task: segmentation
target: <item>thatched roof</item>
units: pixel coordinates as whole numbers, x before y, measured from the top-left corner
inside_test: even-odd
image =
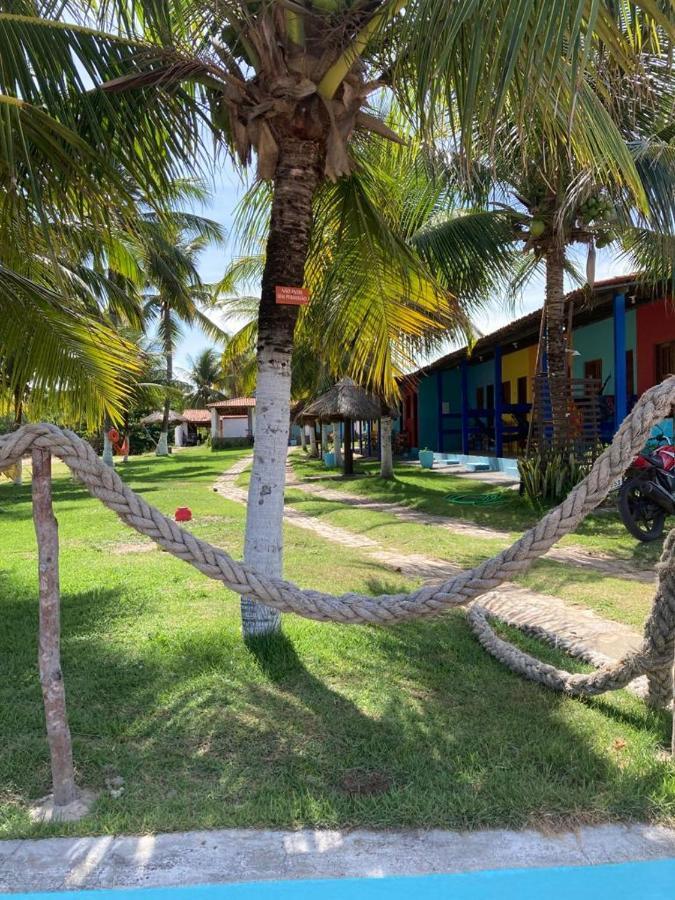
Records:
[[[382,399],[358,386],[350,378],[344,378],[325,393],[310,403],[300,412],[298,419],[302,421],[313,420],[327,421],[360,420],[371,420],[390,415],[395,416],[399,413],[387,405]]]
[[[142,425],[152,425],[161,424],[163,420],[163,411],[155,411],[140,420]],[[169,425],[175,425],[180,424],[186,421],[185,417],[181,414],[174,411],[170,411],[169,416]]]

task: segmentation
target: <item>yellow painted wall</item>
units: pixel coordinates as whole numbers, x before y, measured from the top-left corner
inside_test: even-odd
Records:
[[[518,350],[504,355],[502,359],[502,381],[511,381],[511,402],[515,403],[517,399],[517,379],[524,376],[528,376],[527,395],[527,402],[532,402],[532,391],[531,378],[534,374],[536,359],[536,345]]]

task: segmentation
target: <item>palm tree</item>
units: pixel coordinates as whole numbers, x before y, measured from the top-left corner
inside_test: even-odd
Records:
[[[93,270],[88,261],[98,245],[88,242],[91,218],[86,228],[77,228],[72,218],[67,228],[47,222],[41,224],[24,185],[15,203],[10,202],[0,225],[0,316],[4,325],[0,331],[0,379],[6,382],[11,393],[20,392],[30,383],[32,408],[36,415],[54,406],[54,397],[58,395],[61,414],[65,419],[96,421],[104,414],[117,414],[121,408],[138,368],[135,349],[119,335],[104,311],[118,289],[106,276]],[[75,215],[67,199],[50,209],[49,216]]]
[[[653,36],[646,32],[640,38],[643,53],[639,71],[630,79],[624,78],[601,49],[590,57],[588,103],[595,106],[599,126],[604,119],[614,145],[610,156],[599,151],[591,160],[577,153],[577,147],[551,133],[546,119],[533,119],[525,136],[507,119],[497,131],[498,154],[488,147],[482,165],[475,165],[468,187],[471,199],[487,205],[500,219],[509,214],[513,228],[513,240],[524,245],[525,260],[514,286],[517,290],[542,264],[545,271],[545,296],[537,388],[544,395],[534,401],[551,409],[551,433],[539,435],[539,439],[559,447],[567,443],[570,399],[564,277],[568,272],[583,283],[570,262],[568,249],[576,243],[587,247],[586,283],[593,286],[596,248],[623,247],[654,280],[669,276],[672,270],[675,211],[675,159],[672,123],[673,72],[663,55],[663,49],[649,44]],[[447,231],[463,224],[454,220],[433,226],[424,237],[424,252],[431,266],[441,264],[452,248],[447,245]],[[618,167],[611,160],[624,160]]]
[[[258,321],[257,448],[250,484],[245,551],[246,562],[269,575],[281,574],[281,530],[293,339],[298,308],[276,303],[277,286],[302,287],[311,241],[315,199],[322,184],[353,173],[355,143],[398,138],[369,106],[369,97],[383,90],[394,94],[427,135],[449,119],[469,166],[475,134],[490,133],[506,111],[525,129],[533,112],[547,113],[550,131],[573,137],[579,155],[590,160],[602,148],[612,148],[611,134],[584,90],[584,62],[599,41],[629,70],[638,54],[626,51],[611,0],[559,0],[546,16],[538,5],[497,0],[486,17],[483,4],[425,0],[376,0],[347,4],[339,0],[270,0],[264,3],[240,0],[225,5],[185,0],[159,4],[151,0],[104,0],[97,6],[102,29],[115,22],[125,39],[73,25],[17,27],[5,19],[5,41],[15,53],[18,40],[34,55],[49,45],[60,66],[60,84],[83,88],[82,68],[109,101],[102,124],[90,114],[92,130],[128,118],[114,142],[121,148],[123,135],[129,131],[145,168],[161,169],[189,152],[200,135],[205,105],[214,130],[245,167],[255,150],[259,177],[274,182]],[[641,0],[629,8],[669,37],[673,23],[653,0]],[[252,629],[263,633],[277,627],[277,617],[262,610]],[[390,268],[410,271],[410,255],[391,255]],[[85,109],[93,109],[102,95],[89,91]],[[419,279],[412,277],[406,293],[414,297]],[[48,99],[58,101],[59,90],[52,86]],[[65,3],[75,15],[81,5]],[[161,134],[161,153],[152,155]]]
[[[222,388],[222,371],[220,358],[218,352],[211,346],[201,351],[196,358],[188,357],[188,361],[190,368],[187,376],[190,387],[190,391],[186,398],[189,406],[193,408],[204,408],[208,404],[226,396]]]
[[[141,247],[144,257],[142,265],[148,284],[144,313],[148,323],[155,322],[165,358],[166,368],[166,392],[160,436],[156,451],[157,456],[168,455],[168,434],[171,400],[171,388],[174,380],[173,355],[176,341],[180,334],[181,323],[199,325],[204,332],[215,338],[226,339],[226,335],[201,309],[211,303],[211,291],[200,279],[197,269],[198,257],[211,237],[220,238],[220,230],[216,223],[205,220],[193,222],[191,232],[185,227],[180,229],[174,217],[148,218],[146,234],[152,238]]]
[[[541,144],[539,155],[528,157],[517,147],[509,160],[503,157],[499,166],[488,165],[488,176],[481,188],[490,187],[483,199],[493,201],[487,216],[510,217],[513,243],[520,246],[525,255],[521,269],[509,290],[515,295],[542,265],[545,273],[545,295],[536,387],[541,394],[534,402],[550,406],[551,433],[538,435],[539,443],[562,447],[569,441],[568,423],[570,402],[567,314],[565,303],[564,278],[567,273],[579,283],[594,284],[596,250],[611,246],[626,253],[652,282],[671,278],[675,246],[675,154],[671,143],[652,138],[626,143],[626,152],[633,154],[639,175],[638,192],[624,182],[619,171],[613,179],[589,166],[582,166],[570,154],[552,155]],[[462,231],[467,222],[453,217],[426,230],[419,247],[432,268],[443,266],[453,247],[447,241],[449,230]],[[585,277],[576,271],[569,257],[569,248],[577,243],[588,248]]]

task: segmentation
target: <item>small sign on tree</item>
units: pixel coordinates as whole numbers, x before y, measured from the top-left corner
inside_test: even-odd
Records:
[[[276,304],[287,305],[307,305],[309,301],[309,292],[307,288],[301,287],[283,286],[277,285],[275,289],[276,300]]]

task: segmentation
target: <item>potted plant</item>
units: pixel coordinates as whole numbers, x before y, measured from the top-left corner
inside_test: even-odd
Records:
[[[419,451],[419,456],[420,464],[422,468],[432,469],[434,461],[434,452],[425,447],[425,448]]]
[[[334,451],[324,451],[323,457],[324,465],[328,468],[335,468],[336,463]]]

